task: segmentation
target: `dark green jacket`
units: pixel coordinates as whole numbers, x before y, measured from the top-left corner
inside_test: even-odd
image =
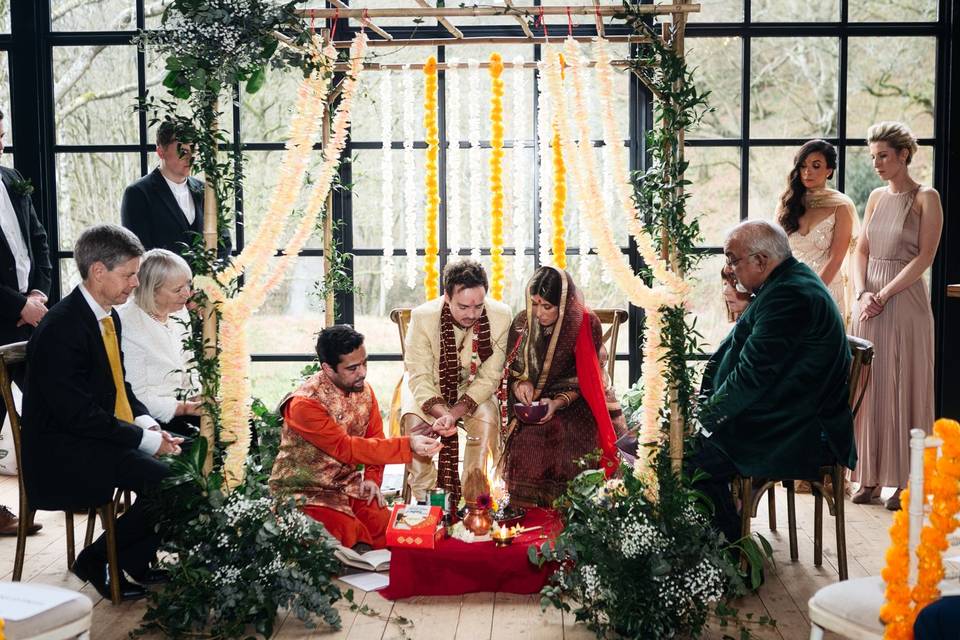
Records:
[[[852,417],[848,402],[848,379],[851,356],[839,310],[817,274],[792,257],[775,268],[709,362],[704,375],[701,425],[713,434],[710,438],[735,464],[743,476],[802,478],[815,476],[818,465],[824,462],[823,439],[835,458],[851,469],[857,463]]]

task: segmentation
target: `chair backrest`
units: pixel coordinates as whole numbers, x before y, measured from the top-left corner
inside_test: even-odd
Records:
[[[411,312],[411,308],[396,308],[390,311],[390,319],[397,324],[400,338],[401,351],[401,355],[405,355],[405,339],[410,320]]]
[[[848,335],[847,339],[851,350],[852,360],[849,378],[849,401],[852,412],[855,417],[862,402],[872,368],[872,361],[874,357],[874,346],[872,342],[855,336]]]
[[[613,309],[595,309],[594,311],[601,323],[603,329],[602,342],[607,354],[606,368],[611,384],[613,383],[616,360],[617,344],[621,325],[627,321],[628,317],[627,311],[623,309],[611,308]],[[401,354],[403,354],[406,335],[410,320],[411,308],[396,308],[390,311],[390,319],[397,324],[401,346]]]
[[[0,389],[9,417],[14,444],[17,468],[22,470],[21,451],[21,425],[20,416],[15,405],[12,388],[13,383],[11,369],[14,365],[23,364],[26,360],[26,353],[27,341],[0,346]],[[18,473],[21,494],[24,490],[23,483],[23,473]]]

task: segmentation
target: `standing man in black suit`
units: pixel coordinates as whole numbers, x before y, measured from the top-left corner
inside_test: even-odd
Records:
[[[111,307],[124,303],[138,283],[137,274],[143,247],[131,232],[115,225],[101,224],[83,231],[73,252],[83,282],[49,311],[30,339],[27,350],[27,389],[24,398],[22,443],[23,475],[30,505],[43,510],[73,510],[106,503],[118,488],[136,491],[137,502],[118,519],[116,533],[120,568],[140,584],[148,584],[161,578],[150,566],[160,542],[146,503],[169,472],[167,465],[156,456],[179,453],[182,440],[162,431],[125,381],[120,348],[121,328],[118,313]],[[104,598],[109,598],[109,576],[106,565],[106,543],[104,535],[78,555],[72,571],[80,578],[91,583]],[[121,573],[121,594],[126,600],[145,596],[143,586],[130,583]]]
[[[47,312],[46,302],[51,282],[51,269],[46,233],[38,218],[29,195],[32,188],[16,170],[0,166],[0,177],[4,186],[0,191],[0,346],[29,339],[31,332]],[[0,504],[0,535],[17,535],[18,518],[6,507]],[[11,372],[13,378],[22,391],[24,384],[24,367],[14,367]],[[5,135],[4,116],[0,110],[0,156],[3,152],[3,139]],[[6,406],[0,397],[0,425],[6,414]],[[43,525],[33,524],[28,530],[30,534],[38,532]]]
[[[193,146],[177,141],[175,124],[165,120],[157,130],[156,151],[160,165],[150,173],[125,188],[121,206],[121,224],[135,233],[146,249],[161,248],[183,255],[192,244],[195,237],[203,232],[204,218],[204,182],[190,175],[193,155]],[[218,254],[221,259],[228,257],[232,246],[228,228],[222,228],[218,244]]]

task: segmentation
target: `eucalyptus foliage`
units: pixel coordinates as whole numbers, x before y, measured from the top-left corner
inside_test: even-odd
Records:
[[[565,527],[556,540],[529,549],[531,560],[541,566],[555,562],[550,584],[541,591],[541,607],[553,606],[572,613],[600,638],[615,637],[645,640],[656,638],[700,638],[708,623],[734,626],[737,612],[728,606],[729,600],[746,594],[749,587],[725,544],[710,525],[711,506],[705,498],[669,471],[670,459],[662,454],[658,463],[661,470],[658,494],[634,477],[629,466],[621,467],[621,477],[607,480],[602,470],[586,470],[573,480],[558,503],[564,514]]]
[[[205,476],[202,470],[207,442],[201,438],[171,464],[173,475],[164,486],[166,508],[159,527],[164,534],[163,550],[175,555],[163,563],[171,580],[162,590],[152,592],[139,634],[158,629],[169,638],[249,638],[251,628],[258,636],[271,637],[278,609],[284,607],[312,628],[318,619],[333,627],[340,627],[339,613],[333,605],[342,596],[332,577],[340,566],[333,555],[335,547],[321,525],[301,512],[292,500],[280,501],[270,494],[265,482],[278,444],[279,417],[259,406],[255,412],[261,439],[261,465],[252,461],[244,483],[228,493],[224,489],[222,474],[216,471]]]

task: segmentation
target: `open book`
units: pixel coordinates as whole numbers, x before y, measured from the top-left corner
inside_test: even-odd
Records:
[[[357,568],[370,571],[388,571],[391,557],[391,553],[389,549],[381,549],[373,550],[360,554],[349,548],[341,546],[334,552],[335,557],[345,564]]]

